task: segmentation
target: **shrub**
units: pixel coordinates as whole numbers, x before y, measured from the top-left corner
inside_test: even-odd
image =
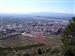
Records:
[[[74,16],[71,22],[65,30],[61,40],[62,40],[63,44],[63,52],[64,56],[75,56],[75,18]]]

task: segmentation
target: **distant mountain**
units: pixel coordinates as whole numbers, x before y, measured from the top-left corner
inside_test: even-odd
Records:
[[[40,16],[51,16],[49,17],[54,16],[56,16],[63,17],[61,16],[66,17],[70,17],[75,16],[75,14],[71,13],[62,13],[50,12],[38,12],[34,13],[4,13],[1,15],[27,15]]]
[[[75,15],[73,14],[64,13],[60,13],[48,12],[40,12],[36,13],[32,13],[28,15],[32,15],[35,16],[33,15],[38,16],[42,16],[55,17],[73,17]]]
[[[38,12],[36,13],[3,13],[0,15],[1,17],[0,18],[4,18],[17,19],[23,19],[21,18],[25,19],[23,18],[27,19],[25,18],[30,19],[36,19],[38,17],[44,19],[71,19],[75,14],[60,13],[50,12]]]

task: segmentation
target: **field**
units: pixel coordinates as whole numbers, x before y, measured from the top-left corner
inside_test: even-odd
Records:
[[[0,47],[1,45],[0,51],[0,55],[5,56],[29,56],[27,55],[32,56],[49,56],[49,55],[53,56],[57,55],[58,56],[59,55],[60,56],[61,52],[61,48],[59,47],[63,44],[62,43],[60,40],[60,35],[47,35],[47,37],[39,37],[37,38],[33,37],[29,37],[25,36],[27,37],[20,35],[16,35],[18,36],[13,36],[10,38],[5,39],[1,40],[0,41]]]

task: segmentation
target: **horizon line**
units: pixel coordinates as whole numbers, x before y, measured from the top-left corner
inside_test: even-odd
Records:
[[[36,13],[57,13],[68,14],[75,14],[75,13],[69,13],[57,12],[0,12],[0,14],[4,13],[11,14],[25,14]]]

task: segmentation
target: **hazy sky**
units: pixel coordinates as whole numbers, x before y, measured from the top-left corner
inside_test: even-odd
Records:
[[[53,12],[66,13],[75,13],[75,9],[74,4],[75,6],[75,0],[0,0],[0,12],[5,13],[27,13],[40,12]]]

